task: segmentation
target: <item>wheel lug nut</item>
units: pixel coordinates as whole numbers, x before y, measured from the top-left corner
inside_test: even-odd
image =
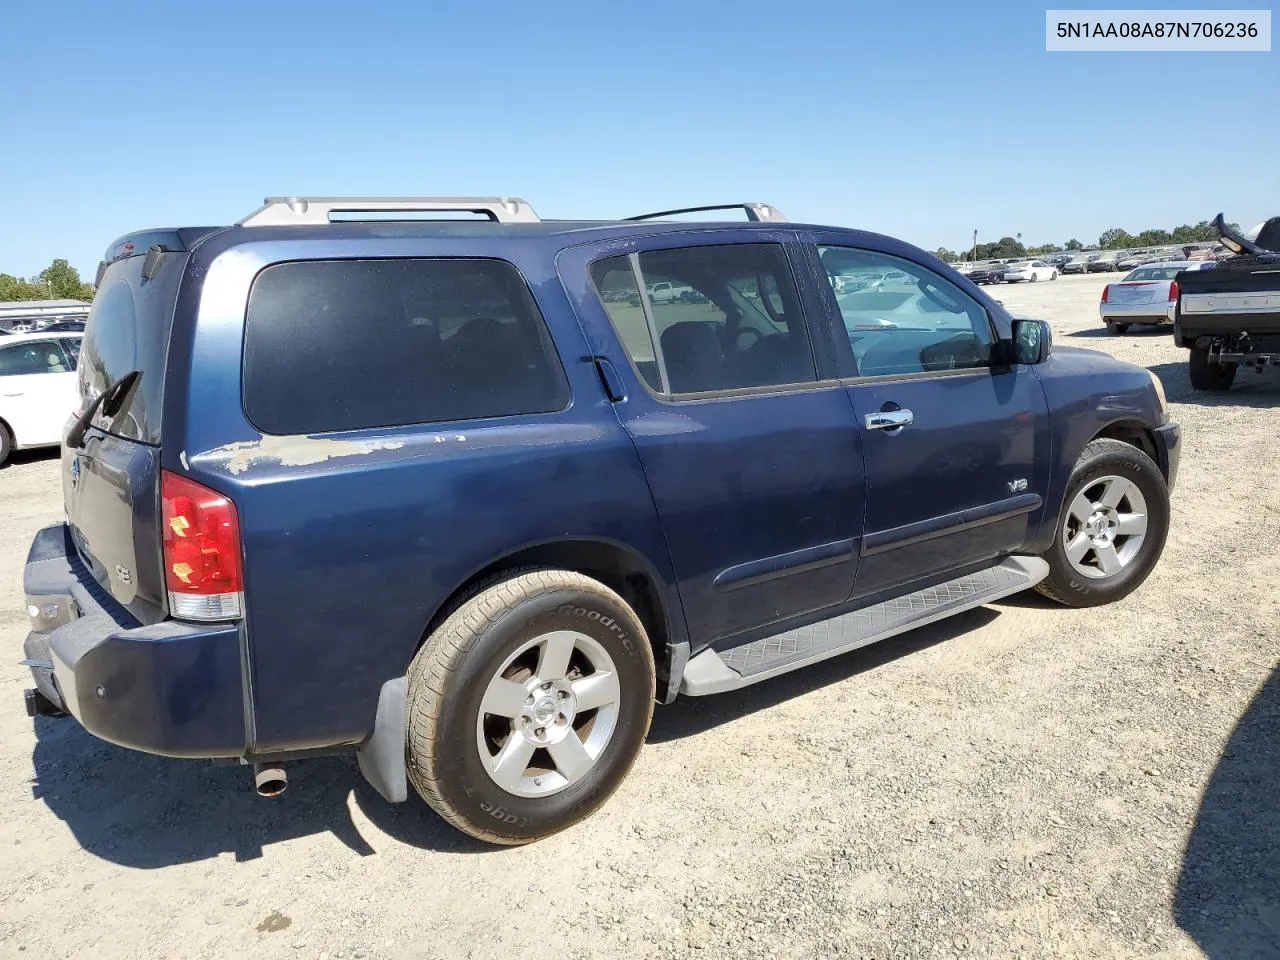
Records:
[[[568,698],[568,693],[569,692],[562,690],[557,693],[559,699],[564,700]]]
[[[544,727],[540,727],[535,730],[535,736],[540,738],[544,736],[546,732]]]
[[[534,779],[534,784],[537,788],[541,786],[543,782],[543,778],[539,777]]]

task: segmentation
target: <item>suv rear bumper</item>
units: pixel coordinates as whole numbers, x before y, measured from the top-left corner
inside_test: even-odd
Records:
[[[95,582],[73,550],[68,526],[59,524],[39,530],[30,549],[24,572],[24,592],[33,627],[24,644],[25,664],[31,669],[37,689],[55,705],[73,715],[91,734],[122,746],[171,757],[242,757],[246,748],[240,636],[236,626],[228,624],[199,625],[170,621],[142,625]]]

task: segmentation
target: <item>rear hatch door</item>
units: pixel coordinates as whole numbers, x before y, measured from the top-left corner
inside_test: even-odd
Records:
[[[88,322],[78,365],[79,411],[87,410],[102,393],[133,373],[131,385],[97,410],[79,447],[63,446],[62,461],[64,505],[78,556],[97,584],[144,624],[158,621],[167,615],[159,532],[159,476],[162,398],[167,352],[177,290],[188,254],[184,252],[147,253],[149,243],[136,241],[100,271],[98,288]],[[170,250],[182,248],[175,234],[161,244]]]

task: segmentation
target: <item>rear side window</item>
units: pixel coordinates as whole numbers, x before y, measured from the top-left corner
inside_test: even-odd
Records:
[[[56,340],[47,341],[29,341],[9,346],[0,346],[0,376],[8,376],[70,372],[74,367],[64,354]]]
[[[816,370],[798,294],[784,248],[777,243],[698,246],[654,251],[598,261],[590,268],[598,294],[633,365],[651,390],[673,396],[816,382]]]
[[[356,261],[301,261],[270,266],[258,276],[250,293],[245,330],[243,393],[247,416],[263,433],[300,434],[542,413],[563,409],[569,398],[568,384],[543,320],[522,278],[509,262],[478,259],[405,259]]]

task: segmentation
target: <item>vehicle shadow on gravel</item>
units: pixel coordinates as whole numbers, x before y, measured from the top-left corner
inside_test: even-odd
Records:
[[[947,619],[760,683],[732,693],[696,698],[682,697],[673,704],[655,709],[648,742],[664,743],[701,733],[720,725],[778,705],[786,701],[879,667],[892,661],[962,636],[999,618],[998,610],[983,606],[954,616]]]
[[[421,848],[459,852],[480,852],[495,849],[468,838],[443,822],[412,794],[405,804],[388,804],[363,780],[352,757],[324,757],[289,765],[290,785],[284,796],[271,801],[254,795],[249,767],[157,757],[110,745],[89,735],[72,718],[36,718],[37,743],[33,755],[32,795],[65,823],[83,850],[117,864],[145,869],[206,860],[231,852],[239,862],[259,858],[267,845],[327,832],[361,857],[378,853],[358,828],[350,807],[395,840]]]
[[[1259,375],[1251,370],[1238,370],[1233,386],[1228,390],[1221,392],[1209,392],[1196,390],[1191,387],[1188,372],[1188,365],[1185,361],[1180,363],[1165,363],[1153,365],[1147,369],[1160,378],[1168,398],[1172,402],[1192,404],[1208,407],[1241,407],[1259,409],[1280,406],[1280,379],[1275,368],[1269,368]]]
[[[1238,723],[1207,785],[1185,853],[1174,900],[1174,916],[1178,925],[1194,939],[1210,960],[1241,960],[1280,957],[1280,789],[1280,669],[1273,672]]]

